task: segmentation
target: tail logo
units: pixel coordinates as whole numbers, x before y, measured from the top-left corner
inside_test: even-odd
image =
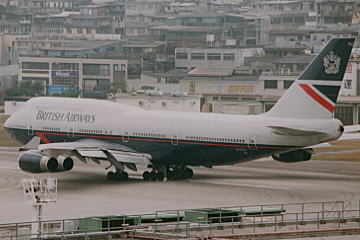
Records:
[[[323,58],[323,64],[325,68],[325,73],[330,74],[337,74],[339,71],[341,58],[336,55],[333,51],[329,51],[331,52]]]

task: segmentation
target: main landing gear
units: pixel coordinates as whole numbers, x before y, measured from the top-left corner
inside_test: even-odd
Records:
[[[121,171],[117,170],[116,172],[110,171],[109,171],[107,175],[107,179],[110,181],[127,181],[128,179],[128,173],[124,171]]]
[[[143,174],[143,179],[146,181],[163,181],[164,179],[175,180],[181,180],[185,179],[190,178],[193,176],[193,171],[191,168],[180,166],[176,166],[174,167],[169,167],[162,169],[156,169],[154,168],[151,172],[147,171],[146,170]]]

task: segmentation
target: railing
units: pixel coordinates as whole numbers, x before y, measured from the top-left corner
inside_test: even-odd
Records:
[[[220,231],[227,234],[264,232],[264,230],[273,232],[284,231],[284,229],[301,230],[307,229],[342,228],[351,225],[351,227],[360,227],[360,200],[359,203],[359,209],[353,210],[344,208],[350,208],[351,204],[343,201],[332,201],[330,202],[294,203],[248,206],[228,207],[216,209],[218,216],[206,218],[200,217],[193,221],[185,221],[186,210],[180,210],[158,211],[153,214],[132,215],[97,217],[43,221],[41,222],[42,228],[42,232],[31,235],[31,225],[35,222],[26,222],[6,224],[0,224],[0,239],[28,239],[32,238],[45,239],[88,239],[94,237],[102,239],[109,239],[115,236],[125,236],[133,238],[160,239],[171,239],[187,238],[199,236],[210,236]],[[192,211],[204,211],[210,209],[188,209]],[[233,215],[227,215],[230,210]]]

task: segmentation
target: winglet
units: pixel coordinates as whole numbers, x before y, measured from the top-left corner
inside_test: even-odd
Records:
[[[38,136],[34,136],[27,144],[19,148],[19,151],[36,150],[37,150],[41,140]]]

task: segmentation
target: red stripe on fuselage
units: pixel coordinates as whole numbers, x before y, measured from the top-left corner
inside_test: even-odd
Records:
[[[40,138],[43,143],[48,144],[46,143],[51,143],[44,135],[44,133],[40,132],[35,132],[35,136],[36,135]]]
[[[311,97],[317,102],[330,112],[332,113],[334,110],[334,105],[330,103],[325,99],[313,90],[309,85],[305,84],[299,84],[302,89]]]

